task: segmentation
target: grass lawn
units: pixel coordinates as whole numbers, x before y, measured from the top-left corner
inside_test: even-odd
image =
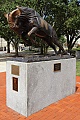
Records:
[[[77,59],[76,66],[76,75],[79,76],[80,76],[80,58],[78,61]]]

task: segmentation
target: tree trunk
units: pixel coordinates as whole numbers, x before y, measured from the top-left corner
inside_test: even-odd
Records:
[[[7,53],[10,53],[10,43],[11,42],[7,41]]]
[[[41,43],[41,53],[43,56],[43,45]]]
[[[67,35],[67,44],[68,52],[71,53],[71,48],[72,42],[69,37],[69,35]]]
[[[15,55],[18,56],[18,47],[16,47],[15,50]]]
[[[44,43],[43,50],[44,48],[43,54],[46,55],[48,50],[48,45],[47,47]]]
[[[15,45],[15,55],[18,56],[18,41]]]

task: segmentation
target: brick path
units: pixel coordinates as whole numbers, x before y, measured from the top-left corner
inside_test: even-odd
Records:
[[[6,80],[5,82],[6,77],[6,73],[5,72],[1,72],[3,73],[0,73],[0,120],[80,120],[80,76],[75,77],[77,78],[76,91],[77,89],[76,93],[69,96],[53,104],[51,104],[51,105],[36,113],[28,117],[27,118],[19,114],[13,110],[7,107],[6,104],[6,91],[5,86],[6,88]]]

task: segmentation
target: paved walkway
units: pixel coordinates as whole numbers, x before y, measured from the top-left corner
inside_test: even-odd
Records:
[[[51,104],[51,105],[36,113],[28,117],[27,118],[19,114],[13,110],[7,107],[6,104],[6,73],[4,72],[0,72],[0,120],[80,120],[80,76],[78,77],[77,75],[76,79],[77,77],[77,85],[76,89],[77,89],[76,93],[69,96],[53,104]]]
[[[0,72],[5,72],[6,70],[6,62],[0,62]]]

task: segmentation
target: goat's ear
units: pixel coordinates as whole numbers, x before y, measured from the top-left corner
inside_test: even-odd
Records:
[[[8,14],[4,13],[4,15],[8,20]]]

